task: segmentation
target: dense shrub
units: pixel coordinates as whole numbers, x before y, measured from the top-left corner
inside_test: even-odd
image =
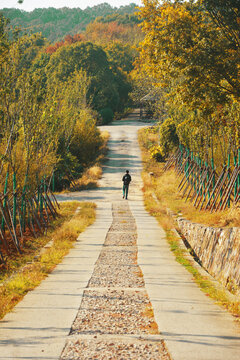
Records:
[[[100,109],[100,114],[102,118],[102,122],[103,124],[107,124],[113,120],[113,116],[114,116],[113,112],[111,108],[105,108],[101,110]]]
[[[89,165],[95,160],[99,153],[99,150],[102,145],[103,141],[100,135],[100,131],[98,129],[95,125],[95,121],[92,119],[90,114],[86,111],[81,113],[81,117],[77,122],[75,126],[74,132],[69,149],[72,155],[75,156],[79,163],[83,165],[84,167]]]
[[[160,143],[163,154],[166,155],[171,151],[177,146],[178,146],[179,142],[178,136],[176,130],[176,125],[172,119],[168,117],[160,127]]]

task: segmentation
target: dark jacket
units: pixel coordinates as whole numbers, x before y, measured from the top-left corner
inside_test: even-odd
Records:
[[[129,174],[125,174],[122,179],[122,180],[124,184],[125,185],[129,185],[129,184],[131,181],[131,176]]]

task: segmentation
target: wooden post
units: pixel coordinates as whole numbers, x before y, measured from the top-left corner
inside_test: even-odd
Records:
[[[225,165],[222,170],[221,174],[218,179],[216,183],[214,188],[213,188],[209,199],[208,200],[207,205],[206,203],[205,210],[206,210],[208,206],[210,206],[210,210],[212,211],[214,207],[218,197],[222,190],[222,185],[223,187],[224,181],[222,184],[222,179],[224,179],[226,169],[226,165]],[[216,195],[214,200],[213,201],[211,205],[211,200],[213,196],[214,193]]]
[[[222,204],[220,208],[220,210],[224,210],[226,207],[226,206],[228,203],[231,196],[232,191],[234,187],[234,185],[237,180],[238,176],[240,172],[240,167],[236,167],[232,173],[230,179],[230,180],[226,189],[226,190]]]
[[[205,191],[208,191],[211,185],[213,176],[214,176],[215,170],[213,170],[210,176],[208,181],[205,187],[205,178],[203,184],[204,184],[204,188],[198,201],[197,203],[195,200],[195,205],[197,209],[200,204],[202,200],[203,197],[203,199],[202,206],[205,201],[206,195]]]

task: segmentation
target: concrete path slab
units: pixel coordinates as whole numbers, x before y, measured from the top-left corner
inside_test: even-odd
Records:
[[[141,188],[141,159],[137,141],[137,130],[144,125],[136,120],[135,114],[131,119],[116,122],[111,126],[103,127],[111,133],[109,158],[104,167],[104,173],[98,189],[85,192],[63,195],[58,197],[60,201],[74,200],[84,200],[96,202],[98,206],[96,222],[81,235],[75,247],[64,260],[44,282],[36,289],[28,294],[20,304],[0,322],[0,359],[58,359],[80,304],[83,292],[92,274],[95,263],[99,254],[107,232],[112,221],[111,210],[111,203],[121,199],[122,175],[128,167],[133,179],[130,187],[129,204],[136,221],[138,229],[138,262],[143,272],[147,291],[153,306],[155,317],[160,331],[165,340],[173,360],[217,360],[240,359],[240,334],[239,329],[231,316],[217,306],[199,290],[188,272],[180,265],[176,263],[166,241],[164,231],[160,228],[155,219],[149,216],[144,209]]]
[[[41,285],[33,291],[28,293],[20,303],[14,308],[13,312],[6,315],[4,319],[0,322],[0,359],[6,360],[29,359],[42,359],[46,360],[55,359],[59,359],[61,353],[71,326],[77,313],[83,292],[87,285],[107,232],[112,220],[111,211],[111,204],[99,204],[97,211],[97,221],[79,236],[76,246],[70,252]]]
[[[157,221],[153,218],[149,218],[141,204],[137,204],[131,203],[132,212],[136,219],[138,230],[138,262],[144,274],[145,285],[153,306],[155,317],[162,335],[174,360],[213,360],[228,359],[235,360],[240,359],[240,328],[233,320],[232,316],[218,306],[210,299],[202,293],[194,282],[191,275],[179,264],[175,260],[166,241],[164,232],[160,230]]]

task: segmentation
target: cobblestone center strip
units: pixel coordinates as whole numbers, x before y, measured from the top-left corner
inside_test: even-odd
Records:
[[[96,359],[113,360],[117,359],[126,360],[149,359],[153,360],[158,359],[166,360],[170,358],[155,321],[152,306],[146,291],[142,272],[137,262],[137,229],[135,220],[126,202],[113,203],[112,209],[113,221],[107,235],[93,272],[83,296],[79,310],[72,326],[67,342],[60,358],[62,360],[85,360]]]

